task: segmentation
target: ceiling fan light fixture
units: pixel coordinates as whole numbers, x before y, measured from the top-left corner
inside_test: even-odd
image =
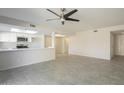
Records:
[[[62,19],[60,20],[65,22],[65,19],[64,18],[60,18]]]
[[[79,10],[75,9],[65,14],[65,8],[60,8],[61,12],[61,14],[60,15],[49,9],[46,10],[48,11],[59,17],[62,24],[63,26],[66,20],[67,21],[79,22],[80,20],[72,18],[69,17],[78,11]]]

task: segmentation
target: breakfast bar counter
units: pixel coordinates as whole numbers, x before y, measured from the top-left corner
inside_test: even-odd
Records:
[[[45,62],[50,60],[54,60],[55,58],[55,49],[53,48],[25,48],[23,49],[0,49],[0,61],[1,59],[0,64],[0,70],[5,70],[18,67],[26,65],[34,64],[36,63]]]

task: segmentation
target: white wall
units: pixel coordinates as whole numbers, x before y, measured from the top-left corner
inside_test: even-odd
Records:
[[[85,32],[80,32],[75,35],[76,36],[72,36],[68,39],[70,39],[69,46],[69,53],[72,54],[80,55],[85,56],[94,57],[98,58],[109,59],[109,56],[108,51],[110,51],[109,44],[109,39],[110,41],[109,36],[109,32],[105,31],[100,31],[96,32],[90,31],[83,31]]]
[[[115,35],[112,33],[110,33],[110,54],[111,58],[113,58],[115,54]]]
[[[43,39],[45,39],[44,35],[38,35],[40,36],[32,37],[32,42],[30,44],[30,48],[45,48],[45,40]]]
[[[94,33],[94,31],[93,33],[94,29],[92,30],[87,31],[77,32],[76,35],[70,36],[69,39],[69,54],[79,55],[84,56],[94,57],[104,59],[108,59],[109,61],[112,57],[111,40],[111,35],[110,33],[114,31],[117,31],[124,30],[124,25],[116,25],[118,26],[113,26],[104,28],[96,29],[99,31]]]
[[[47,36],[46,34],[45,39],[45,48],[48,48],[52,46],[52,37],[51,36]]]

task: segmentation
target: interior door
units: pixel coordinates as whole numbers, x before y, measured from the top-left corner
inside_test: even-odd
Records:
[[[121,55],[124,55],[124,35],[121,35],[120,38],[120,51]]]
[[[59,54],[63,54],[64,52],[64,38],[62,37],[56,37],[56,53]]]
[[[124,56],[124,35],[116,35],[115,42],[116,46],[115,44],[115,55],[120,55]]]

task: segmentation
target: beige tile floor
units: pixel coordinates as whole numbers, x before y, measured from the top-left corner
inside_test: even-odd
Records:
[[[0,71],[0,84],[19,85],[31,85],[29,84],[38,85],[40,84],[45,85],[68,85],[101,85],[120,84],[124,84],[124,57],[116,57],[110,61],[106,60],[99,59],[86,57],[72,55],[68,56],[66,55],[61,56],[59,55],[56,60],[40,63],[22,67],[12,69],[4,71]]]

